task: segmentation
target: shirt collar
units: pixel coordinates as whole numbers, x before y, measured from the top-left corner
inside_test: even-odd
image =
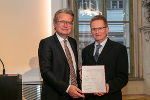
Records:
[[[64,39],[56,33],[56,35],[59,41],[62,42],[64,41]],[[66,40],[68,41],[68,37]]]
[[[101,46],[104,47],[108,39],[107,37],[102,43],[100,43]],[[98,45],[99,45],[99,43],[97,42],[95,42],[95,46]]]

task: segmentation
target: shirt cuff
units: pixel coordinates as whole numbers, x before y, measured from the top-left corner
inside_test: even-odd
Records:
[[[69,85],[66,91],[68,93],[70,86],[71,85]]]

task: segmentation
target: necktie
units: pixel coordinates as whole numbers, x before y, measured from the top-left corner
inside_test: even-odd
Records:
[[[71,83],[71,85],[73,85],[77,86],[76,76],[75,71],[73,64],[72,58],[69,50],[67,46],[67,40],[64,40],[64,46],[67,58],[67,59],[70,69]]]
[[[97,61],[99,56],[99,50],[101,46],[100,44],[98,45],[96,45],[96,51],[94,57],[95,61]]]

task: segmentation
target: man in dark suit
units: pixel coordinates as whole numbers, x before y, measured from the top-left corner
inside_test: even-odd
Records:
[[[41,100],[73,100],[82,97],[84,97],[85,96],[81,94],[81,90],[79,89],[80,85],[79,78],[79,71],[77,65],[78,65],[77,46],[75,39],[72,38],[68,36],[70,34],[72,27],[73,19],[74,15],[72,11],[68,9],[62,9],[58,11],[55,14],[53,21],[54,27],[56,31],[56,33],[52,36],[46,38],[40,41],[38,53],[39,57],[39,60],[41,75],[43,79],[42,91]]]
[[[122,100],[122,96],[121,89],[127,84],[128,80],[128,60],[127,51],[125,46],[121,44],[110,40],[107,36],[109,29],[107,23],[107,21],[105,17],[101,15],[98,15],[92,18],[90,23],[91,31],[92,35],[95,40],[95,42],[89,45],[83,49],[82,54],[82,65],[103,65],[105,66],[106,84],[106,93],[97,93],[86,95],[85,96],[85,100]]]

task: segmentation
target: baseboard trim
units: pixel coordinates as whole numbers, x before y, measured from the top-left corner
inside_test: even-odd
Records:
[[[123,95],[123,100],[150,100],[150,95],[140,94],[130,94],[126,95]]]

